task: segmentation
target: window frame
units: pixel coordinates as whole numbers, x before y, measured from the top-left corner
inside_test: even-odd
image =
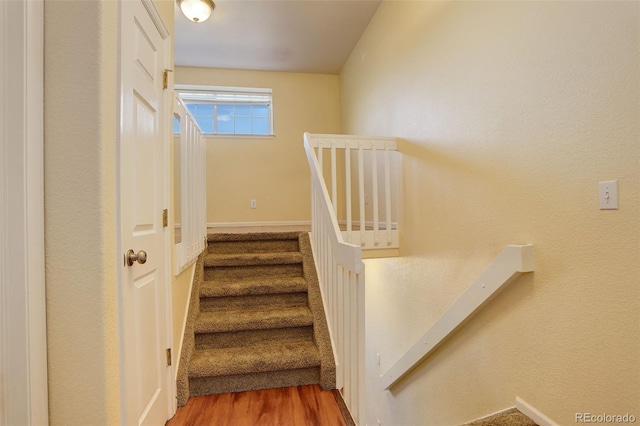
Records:
[[[213,133],[203,133],[205,138],[262,139],[270,139],[275,137],[274,128],[274,117],[273,92],[271,88],[253,88],[247,87],[215,86],[197,85],[175,84],[174,89],[176,93],[185,104],[208,104],[213,106]],[[267,120],[269,133],[217,133],[217,107],[221,105],[244,106],[262,105],[267,106],[268,115]],[[243,101],[206,99],[206,94],[210,94],[214,96],[227,94],[232,96],[237,95],[241,96],[254,95],[258,97],[268,95],[270,100],[266,101],[261,100],[242,102]],[[202,98],[194,97],[196,93],[203,93]],[[253,125],[253,117],[248,117]],[[197,122],[198,117],[192,113]]]

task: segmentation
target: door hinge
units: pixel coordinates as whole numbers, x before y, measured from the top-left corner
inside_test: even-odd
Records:
[[[163,212],[162,220],[163,224],[163,227],[167,227],[168,225],[168,209],[164,209]]]
[[[163,89],[167,89],[168,87],[169,80],[168,78],[168,74],[169,72],[173,72],[173,70],[167,69],[165,69],[163,75]]]
[[[171,366],[172,364],[171,348],[167,348],[166,351],[166,356],[167,366]]]

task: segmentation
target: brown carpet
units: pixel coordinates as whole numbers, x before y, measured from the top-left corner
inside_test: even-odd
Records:
[[[178,375],[178,406],[184,406],[189,396],[193,396],[313,384],[319,384],[325,389],[335,389],[335,365],[309,241],[307,233],[285,232],[280,233],[226,234],[209,234],[208,239],[208,250],[200,256],[197,265]]]
[[[515,408],[512,408],[504,411],[463,425],[464,426],[536,426],[537,424],[532,420]]]

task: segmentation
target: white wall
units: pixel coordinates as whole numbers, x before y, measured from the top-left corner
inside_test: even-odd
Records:
[[[640,328],[639,201],[640,4],[632,2],[455,2],[384,1],[341,73],[342,123],[344,133],[398,136],[403,157],[403,211],[401,235],[402,258],[366,261],[367,289],[368,423],[455,425],[513,405],[518,395],[561,424],[573,424],[575,412],[635,414],[640,419]],[[430,327],[507,244],[535,244],[536,272],[513,284],[474,319],[389,392],[380,391],[378,373],[387,369]],[[598,210],[597,182],[619,179],[620,210]],[[381,367],[375,365],[375,353],[381,354]]]

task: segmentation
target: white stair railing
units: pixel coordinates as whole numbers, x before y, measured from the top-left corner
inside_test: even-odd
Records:
[[[198,256],[204,249],[207,236],[206,219],[206,142],[203,133],[181,99],[177,94],[174,98],[174,113],[180,122],[180,133],[176,137],[175,143],[179,143],[180,188],[177,192],[181,199],[177,201],[180,207],[180,240],[175,247],[175,275],[197,260]]]
[[[364,310],[365,293],[364,284],[364,265],[361,259],[361,246],[344,242],[332,204],[323,178],[321,166],[310,141],[309,134],[304,135],[304,145],[311,172],[312,212],[312,225],[311,242],[336,363],[336,371],[337,387],[341,392],[346,405],[357,424],[365,424],[364,412],[365,403]]]
[[[330,201],[335,214],[340,215],[339,224],[343,225],[342,232],[345,241],[358,245],[365,249],[394,249],[399,247],[398,223],[397,223],[399,203],[397,199],[397,179],[400,175],[396,159],[397,155],[397,143],[396,138],[322,134],[306,134],[306,138],[316,154],[320,170],[320,176],[324,176],[325,150],[331,165],[325,180],[331,183]]]

